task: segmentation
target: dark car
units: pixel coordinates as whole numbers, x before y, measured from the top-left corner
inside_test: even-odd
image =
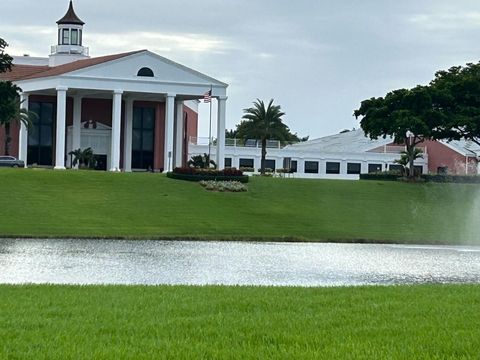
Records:
[[[23,168],[24,166],[24,161],[20,160],[18,160],[14,157],[10,156],[0,156],[0,167],[19,167]]]

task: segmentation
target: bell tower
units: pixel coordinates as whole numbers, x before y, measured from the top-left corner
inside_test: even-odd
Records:
[[[65,15],[61,19],[57,21],[58,29],[57,45],[51,46],[51,53],[49,61],[49,66],[56,66],[83,59],[89,58],[89,48],[83,46],[83,25],[85,24],[75,13],[72,0],[70,0],[69,7]]]

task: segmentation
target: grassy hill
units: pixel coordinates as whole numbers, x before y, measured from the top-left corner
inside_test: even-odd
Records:
[[[480,186],[467,184],[411,184],[391,182],[252,178],[247,193],[209,193],[197,184],[169,179],[163,175],[147,173],[120,174],[88,171],[12,170],[0,170],[0,236],[81,237],[178,238],[279,240],[284,239],[318,241],[373,241],[429,243],[480,243],[477,230],[480,213]]]

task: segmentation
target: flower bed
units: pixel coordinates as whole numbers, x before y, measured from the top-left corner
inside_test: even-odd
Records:
[[[247,186],[242,183],[238,181],[206,181],[202,180],[204,181],[200,181],[200,185],[204,187],[205,189],[210,191],[229,192],[243,192],[247,191]]]
[[[243,183],[248,183],[248,176],[244,175],[243,172],[234,168],[227,168],[223,170],[209,169],[205,169],[189,167],[183,168],[176,168],[171,172],[167,173],[167,177],[175,179],[191,181],[213,180],[220,181],[237,181]]]

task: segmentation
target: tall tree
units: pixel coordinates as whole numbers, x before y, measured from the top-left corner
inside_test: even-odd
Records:
[[[10,151],[11,135],[11,126],[15,123],[22,123],[29,127],[31,123],[32,118],[36,117],[36,114],[25,109],[22,109],[19,94],[18,94],[21,89],[17,86],[9,81],[0,82],[0,126],[3,126],[5,130],[4,153],[5,155],[9,155]]]
[[[469,63],[464,66],[457,66],[445,71],[438,71],[435,75],[435,79],[429,84],[436,109],[444,115],[445,121],[441,128],[443,137],[449,140],[458,140],[462,138],[473,141],[480,146],[480,63]]]
[[[291,135],[289,128],[282,121],[282,116],[286,115],[281,110],[280,105],[273,105],[273,99],[270,100],[266,107],[262,100],[257,99],[253,104],[253,107],[244,109],[243,121],[237,126],[237,132],[238,136],[245,139],[249,138],[261,141],[261,174],[265,174],[265,161],[267,152],[266,148],[267,140],[272,139],[283,141],[288,140]]]
[[[396,143],[405,145],[408,157],[410,169],[414,169],[415,151],[415,147],[420,143],[428,139],[436,139],[439,135],[439,127],[444,123],[444,117],[433,105],[433,101],[430,88],[423,86],[418,86],[412,89],[401,89],[390,92],[384,98],[380,97],[362,101],[360,108],[354,111],[355,118],[361,118],[360,125],[364,132],[372,139],[377,139],[383,137],[391,136]],[[414,171],[409,171],[409,177],[413,178],[415,175]]]
[[[0,38],[0,73],[6,72],[11,70],[11,69],[13,58],[5,52],[5,49],[8,45],[6,41],[4,39]]]

